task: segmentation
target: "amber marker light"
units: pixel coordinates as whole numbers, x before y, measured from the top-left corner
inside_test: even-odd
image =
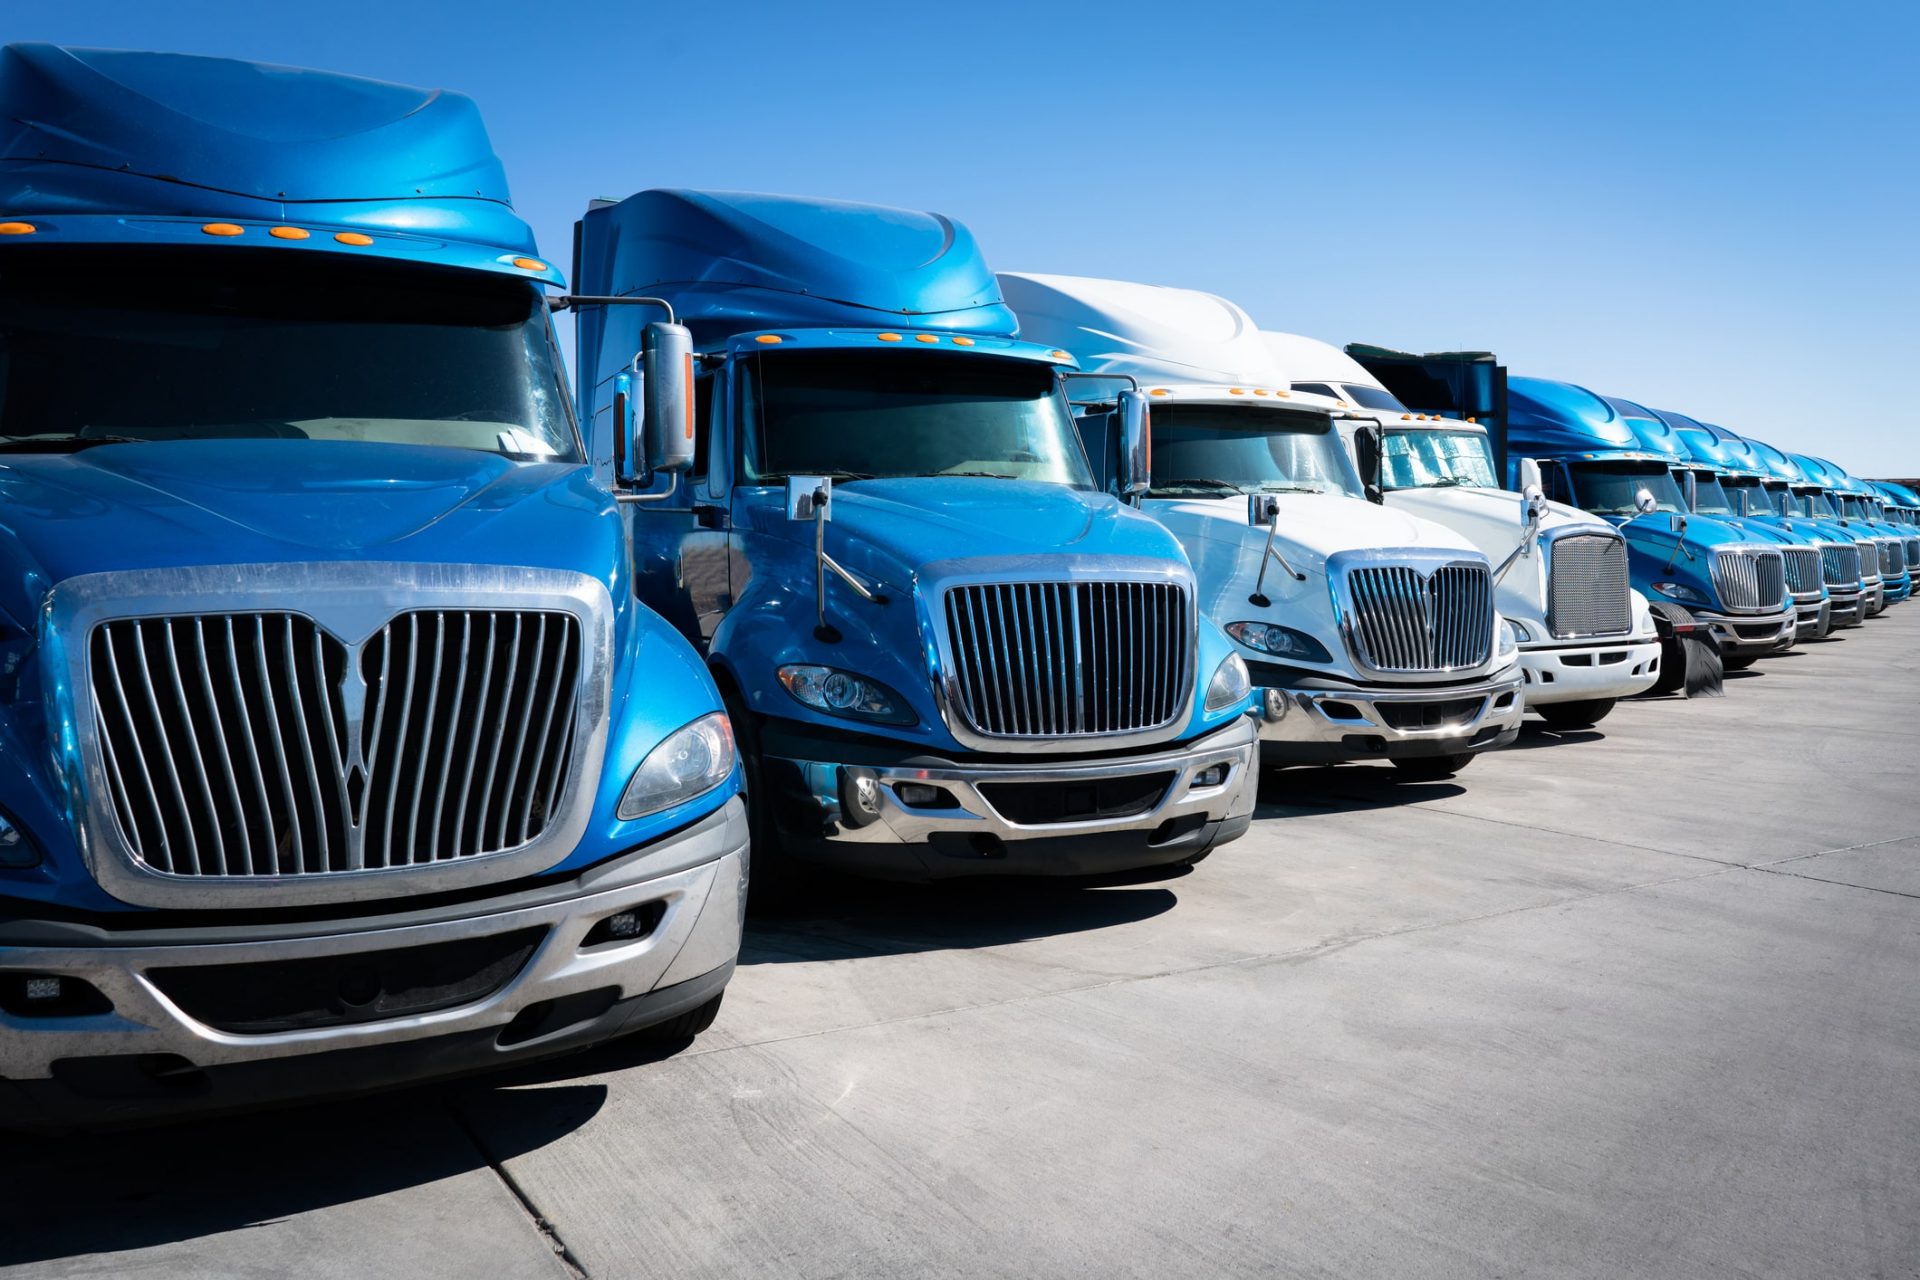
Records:
[[[33,224],[21,221],[6,221],[0,223],[0,235],[23,235],[34,234],[38,228]]]
[[[1244,395],[1245,393],[1244,389],[1239,387],[1232,387],[1228,389],[1232,395]]]
[[[757,335],[754,339],[756,343],[769,345],[778,344],[783,341],[782,337],[778,335],[768,334]]]
[[[1171,394],[1167,388],[1155,388],[1149,391],[1150,396],[1159,397],[1165,397]]]
[[[310,232],[302,228],[290,226],[277,226],[269,229],[268,234],[274,238],[298,241],[310,238]]]
[[[975,340],[971,338],[963,336],[956,336],[951,339],[954,345],[963,346],[971,346],[975,345]]]
[[[877,335],[878,340],[885,342],[897,342],[902,341],[902,335],[891,332],[884,332]]]
[[[525,257],[517,257],[512,260],[512,265],[523,270],[535,272],[543,272],[548,269],[547,264],[539,260]]]
[[[353,232],[337,232],[333,237],[336,242],[347,245],[356,246],[367,246],[373,244],[373,238],[363,233]]]
[[[217,222],[202,225],[201,231],[205,234],[218,237],[236,237],[244,234],[244,229],[236,224]]]
[[[919,334],[915,336],[915,340],[922,343],[933,344],[937,344],[940,340],[938,336],[927,334]]]

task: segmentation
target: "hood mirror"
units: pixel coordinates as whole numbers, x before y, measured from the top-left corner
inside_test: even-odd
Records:
[[[800,521],[826,520],[830,518],[829,510],[832,481],[830,477],[818,476],[788,476],[786,483],[786,515],[789,520]]]
[[[816,577],[816,602],[817,622],[814,635],[824,643],[838,643],[841,633],[829,623],[827,615],[827,578],[830,573],[846,584],[862,599],[875,604],[885,605],[890,597],[881,592],[879,582],[870,586],[835,560],[825,549],[825,526],[831,517],[833,481],[827,476],[791,476],[787,479],[785,495],[785,515],[791,521],[812,523]]]
[[[1650,490],[1643,486],[1636,491],[1634,501],[1635,508],[1641,515],[1650,514],[1656,510],[1658,505]]]
[[[1278,562],[1283,570],[1297,581],[1306,581],[1305,575],[1294,569],[1274,545],[1277,530],[1280,505],[1278,496],[1270,493],[1254,493],[1248,495],[1248,520],[1251,527],[1266,527],[1267,533],[1255,589],[1248,598],[1250,603],[1263,608],[1271,606],[1271,599],[1264,594],[1264,579],[1269,561]]]
[[[1117,478],[1120,496],[1125,500],[1136,499],[1151,487],[1151,452],[1150,415],[1146,396],[1136,389],[1120,392],[1117,411],[1119,428],[1119,464]]]
[[[1279,500],[1277,495],[1269,493],[1252,493],[1247,496],[1249,525],[1255,527],[1265,527],[1273,525],[1277,520],[1279,509]]]

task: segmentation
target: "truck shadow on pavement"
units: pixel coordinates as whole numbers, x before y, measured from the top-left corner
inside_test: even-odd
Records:
[[[1028,878],[986,878],[923,884],[899,884],[828,877],[808,897],[775,914],[750,914],[740,959],[742,966],[985,947],[1104,928],[1143,920],[1171,910],[1179,899],[1166,887],[1143,887],[1141,881],[1169,879],[1186,874],[1187,868],[1163,868],[1135,874],[1058,882]]]
[[[0,1133],[0,1267],[177,1244],[472,1174],[547,1144],[586,1124],[606,1102],[605,1086],[581,1084],[526,1092],[488,1087],[488,1106],[513,1118],[493,1132],[489,1151],[482,1151],[454,1108],[454,1083],[304,1107],[109,1132],[53,1136]],[[298,1261],[288,1259],[290,1274],[301,1270]],[[117,1274],[109,1263],[98,1274]]]
[[[1388,808],[1413,802],[1443,799],[1463,794],[1466,788],[1453,780],[1418,782],[1406,780],[1392,765],[1365,763],[1263,770],[1255,819],[1284,817],[1302,813],[1346,812]]]

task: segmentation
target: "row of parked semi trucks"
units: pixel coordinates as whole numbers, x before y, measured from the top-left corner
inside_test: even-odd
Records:
[[[637,1033],[683,1038],[710,1024],[737,957],[749,884],[778,891],[819,864],[890,878],[1077,874],[1196,862],[1249,826],[1260,765],[1384,759],[1412,778],[1440,778],[1515,736],[1524,712],[1590,725],[1619,698],[1659,686],[1703,627],[1733,664],[1860,620],[1908,591],[1916,501],[1684,417],[1505,372],[1482,355],[1415,357],[1261,332],[1238,306],[1194,291],[991,270],[967,228],[942,216],[822,201],[658,189],[586,207],[567,278],[538,253],[471,102],[458,95],[216,59],[14,45],[0,60],[0,1119],[42,1125],[230,1106],[480,1069]],[[576,379],[568,385],[553,316],[577,325]]]

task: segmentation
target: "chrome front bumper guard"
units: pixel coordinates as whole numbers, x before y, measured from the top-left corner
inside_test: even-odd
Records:
[[[1796,639],[1822,635],[1837,623],[1830,598],[1823,597],[1811,600],[1793,599],[1796,616]]]
[[[1791,647],[1796,639],[1799,626],[1796,609],[1789,607],[1765,614],[1743,615],[1726,615],[1694,612],[1696,622],[1710,631],[1722,651],[1738,654],[1762,654],[1780,651]]]
[[[1496,746],[1516,733],[1524,715],[1523,673],[1517,662],[1498,675],[1465,685],[1391,687],[1262,688],[1255,692],[1261,709],[1260,738],[1269,758],[1285,761],[1294,747],[1303,761],[1321,761],[1340,758],[1364,759],[1397,754],[1419,754],[1421,748],[1459,751]],[[1478,699],[1478,706],[1468,715],[1434,727],[1405,728],[1393,726],[1383,708],[1468,700]]]
[[[1083,837],[1096,845],[1102,837],[1151,832],[1184,819],[1218,823],[1251,818],[1257,789],[1254,730],[1247,716],[1205,737],[1165,751],[1114,758],[1026,764],[859,765],[820,760],[768,758],[762,767],[784,779],[783,794],[803,800],[810,828],[782,837],[822,861],[835,862],[874,874],[896,875],[927,871],[913,856],[898,857],[905,846],[925,846],[939,838],[978,842],[981,849],[1012,848],[1026,842]],[[1172,773],[1170,785],[1150,807],[1133,815],[1023,825],[1003,815],[980,788],[996,783],[1073,785],[1155,773]],[[936,804],[920,794],[903,800],[902,787],[937,792]],[[1031,872],[1045,868],[1009,865],[1004,869]],[[1200,778],[1214,770],[1224,770],[1218,780]],[[954,870],[936,861],[932,866],[943,874]]]
[[[306,1055],[386,1046],[506,1028],[524,1009],[560,998],[615,987],[623,1000],[694,979],[733,964],[741,941],[748,840],[744,806],[734,798],[711,820],[584,876],[585,892],[534,906],[490,912],[476,903],[475,915],[401,927],[330,932],[323,922],[312,935],[279,940],[88,947],[0,947],[0,974],[78,978],[111,1001],[111,1012],[80,1016],[23,1017],[0,1011],[0,1078],[23,1082],[47,1079],[59,1061],[135,1055],[176,1055],[188,1070],[285,1059],[290,1066]],[[234,966],[366,953],[490,936],[538,927],[545,934],[518,973],[489,995],[453,1008],[352,1024],[257,1034],[223,1031],[195,1019],[165,995],[148,971],[202,965]],[[582,947],[586,935],[601,920],[629,909],[656,905],[663,914],[644,938]],[[469,1069],[539,1054],[541,1038],[497,1048],[489,1036]],[[681,854],[706,859],[679,872],[632,880],[676,842],[692,846]]]

